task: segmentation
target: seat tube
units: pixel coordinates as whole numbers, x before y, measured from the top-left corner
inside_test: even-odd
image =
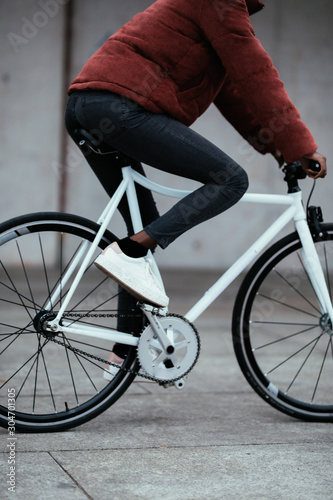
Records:
[[[133,228],[135,233],[140,231],[143,229],[143,225],[138,201],[136,192],[135,185],[133,178],[131,174],[132,170],[131,167],[123,167],[122,170],[123,177],[127,182],[127,187],[126,191],[127,197]]]
[[[126,179],[127,185],[126,193],[133,227],[135,233],[140,232],[143,228],[143,224],[139,205],[136,191],[135,187],[135,183],[132,172],[136,172],[132,168],[127,166],[122,168],[122,174],[125,181]],[[149,250],[148,254],[152,261],[153,265],[153,271],[155,275],[159,280],[164,291],[165,289],[161,275],[155,260],[151,251]]]

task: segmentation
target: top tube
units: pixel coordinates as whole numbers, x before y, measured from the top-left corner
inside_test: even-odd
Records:
[[[150,180],[130,167],[126,167],[122,168],[124,179],[130,177],[138,184],[152,191],[169,197],[182,198],[188,195],[193,191],[189,190],[183,190],[164,186],[151,180]],[[239,202],[271,204],[290,205],[294,204],[292,196],[288,195],[269,194],[253,193],[245,193]]]

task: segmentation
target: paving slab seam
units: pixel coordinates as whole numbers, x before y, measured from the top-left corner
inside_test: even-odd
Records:
[[[52,454],[51,452],[47,452],[48,454],[53,460],[62,470],[69,478],[82,492],[89,500],[94,500],[86,491],[77,481],[61,464]]]
[[[18,454],[39,454],[48,453],[54,458],[51,454],[54,453],[62,453],[81,452],[88,451],[92,453],[98,452],[115,451],[134,451],[167,449],[172,450],[182,449],[187,450],[196,449],[231,448],[254,447],[263,447],[261,448],[276,447],[290,445],[314,446],[324,444],[333,443],[333,440],[319,440],[315,442],[308,441],[296,442],[284,441],[276,443],[277,442],[267,443],[241,443],[229,444],[231,443],[212,445],[207,445],[175,446],[176,445],[168,446],[123,447],[89,448],[67,448],[55,449],[50,452],[43,450],[31,451],[33,450],[23,450],[18,452]],[[0,452],[1,455],[6,455],[7,452]]]

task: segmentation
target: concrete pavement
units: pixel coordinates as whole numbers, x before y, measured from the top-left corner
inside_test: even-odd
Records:
[[[298,500],[332,499],[332,424],[305,423],[291,418],[272,408],[259,398],[248,385],[240,371],[232,350],[230,328],[232,306],[236,288],[232,286],[196,323],[202,342],[202,350],[198,363],[189,377],[184,390],[164,389],[154,384],[135,383],[115,405],[95,420],[67,432],[50,434],[17,434],[16,449],[16,493],[7,490],[8,456],[6,452],[7,430],[0,429],[2,443],[1,466],[1,498],[67,500],[102,499],[123,500],[137,499],[144,500],[204,500],[208,499],[273,500],[277,499]],[[191,275],[168,272],[164,275],[172,301],[171,312],[186,313],[196,294]],[[199,277],[203,287],[211,281],[210,273],[202,273]]]

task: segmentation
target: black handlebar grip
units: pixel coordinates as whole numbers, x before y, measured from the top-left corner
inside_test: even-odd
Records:
[[[321,168],[321,166],[318,162],[314,160],[310,160],[310,164],[309,168],[314,172],[320,172]]]

